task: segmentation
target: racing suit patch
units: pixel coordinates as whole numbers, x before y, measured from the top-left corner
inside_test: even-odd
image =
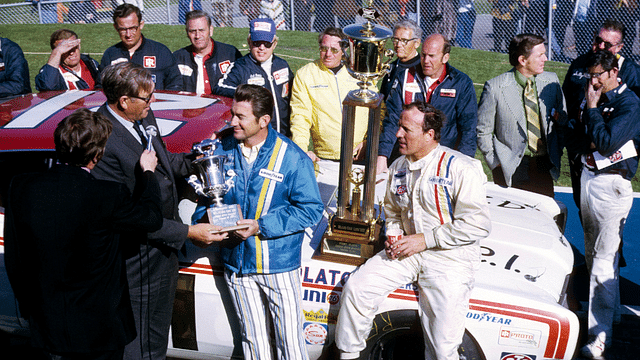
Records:
[[[405,91],[411,92],[413,93],[417,93],[421,92],[419,85],[415,82],[413,82],[405,84]]]
[[[261,176],[278,182],[282,182],[284,179],[284,175],[280,173],[266,169],[262,168],[261,170],[260,168],[259,175]]]
[[[450,179],[437,176],[430,176],[427,181],[431,184],[439,185],[444,186],[453,186],[453,181]]]
[[[266,82],[263,76],[259,74],[251,74],[248,80],[247,79],[247,84],[253,85],[264,86]]]
[[[178,64],[179,72],[180,70],[181,75],[186,76],[191,76],[193,72],[193,70],[190,66],[183,64]]]
[[[287,98],[289,95],[289,83],[285,83],[282,88],[282,92],[281,97],[283,98]]]
[[[273,73],[273,76],[276,84],[279,85],[289,81],[289,71],[286,67],[282,69],[277,71]]]
[[[456,95],[456,89],[442,89],[440,92],[440,96],[445,97],[449,97],[454,98]]]
[[[143,59],[143,67],[146,68],[156,68],[156,56],[144,56]]]
[[[226,60],[224,61],[219,63],[218,65],[219,69],[222,74],[226,74],[226,73],[229,68],[231,64],[232,63],[228,60]]]
[[[112,65],[124,62],[128,62],[128,59],[126,58],[118,58],[113,60],[112,60],[110,64],[111,65]]]

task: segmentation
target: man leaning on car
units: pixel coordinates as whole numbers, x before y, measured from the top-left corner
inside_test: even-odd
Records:
[[[164,359],[166,355],[172,310],[178,275],[178,252],[189,237],[198,246],[208,245],[216,239],[210,232],[208,224],[186,225],[179,219],[177,206],[178,198],[176,183],[191,171],[191,162],[185,154],[176,154],[169,152],[160,136],[148,136],[144,130],[157,128],[157,122],[149,106],[154,100],[154,85],[151,74],[139,65],[129,62],[108,66],[102,73],[102,86],[108,102],[97,110],[110,120],[113,126],[113,132],[108,140],[102,161],[94,168],[94,175],[100,179],[124,182],[132,193],[139,175],[138,157],[148,147],[155,151],[159,161],[156,172],[157,179],[160,184],[163,216],[162,228],[154,232],[131,232],[123,236],[128,240],[124,249],[126,258],[127,272],[138,337],[125,348],[125,359]]]
[[[140,191],[136,201],[132,199],[130,190],[123,184],[95,179],[92,173],[95,166],[101,159],[112,128],[111,122],[102,115],[85,109],[79,109],[59,123],[54,133],[56,155],[60,163],[43,173],[19,175],[12,180],[5,215],[5,261],[7,273],[22,313],[29,321],[32,345],[41,351],[44,359],[85,359],[122,360],[125,345],[135,339],[136,331],[130,301],[119,233],[125,231],[156,231],[163,225],[159,185],[153,172],[158,161],[153,151],[140,152],[136,158],[141,170],[137,183]]]

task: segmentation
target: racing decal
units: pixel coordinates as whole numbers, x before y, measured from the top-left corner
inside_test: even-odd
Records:
[[[500,360],[535,360],[537,356],[533,355],[517,354],[512,353],[502,352]]]
[[[226,74],[231,64],[230,60],[225,60],[225,61],[218,63],[218,65],[219,69],[222,74]]]
[[[453,181],[450,179],[437,176],[430,176],[428,179],[428,183],[443,186],[453,186]]]
[[[312,270],[307,266],[306,266],[303,273],[303,283],[315,284],[332,285],[326,288],[329,290],[333,290],[335,285],[335,288],[341,290],[344,283],[351,273],[348,272],[344,272],[340,270],[336,270],[328,269],[321,268],[317,270],[317,273],[309,271]]]
[[[178,64],[179,72],[180,70],[181,75],[186,76],[191,76],[193,72],[193,70],[190,66],[183,64]]]
[[[278,182],[282,182],[284,178],[283,174],[272,171],[262,168],[259,172],[259,176],[261,176]]]
[[[401,178],[406,176],[407,174],[407,169],[403,168],[402,169],[398,169],[394,174],[394,178]]]
[[[339,304],[340,300],[340,295],[336,292],[332,292],[328,294],[327,299],[328,303],[331,305],[335,305]]]
[[[273,72],[273,77],[275,81],[276,85],[280,85],[289,81],[289,69],[287,68],[283,68],[283,69]]]
[[[481,259],[481,263],[487,264],[493,267],[500,265],[496,261],[489,258],[497,254],[494,250],[486,246],[481,245],[481,253],[482,257],[488,257]],[[522,271],[516,266],[514,265],[519,257],[520,259],[520,255],[516,254],[512,254],[510,258],[504,263],[504,270],[513,271],[519,275]],[[545,271],[539,271],[535,274],[523,274],[524,279],[531,282],[536,282],[543,274],[544,276]]]
[[[256,31],[260,31],[271,32],[271,23],[267,22],[255,22],[254,25],[254,30]]]
[[[328,89],[329,87],[328,85],[320,84],[316,85],[312,85],[311,84],[310,89]]]
[[[264,86],[266,82],[263,76],[259,74],[251,74],[248,80],[247,79],[247,84],[253,85]]]
[[[492,314],[506,316],[528,320],[546,324],[549,328],[547,344],[544,353],[544,358],[550,358],[561,359],[565,357],[569,338],[571,332],[569,319],[553,312],[530,308],[519,305],[511,305],[472,299],[469,302],[469,309],[474,311],[487,312]]]
[[[466,319],[473,320],[479,322],[487,322],[499,324],[504,324],[508,325],[512,323],[512,319],[504,317],[494,316],[493,314],[485,312],[486,313],[476,313],[469,311],[466,315]]]
[[[10,129],[25,128],[29,129],[38,127],[41,124],[47,121],[50,117],[59,112],[64,108],[77,101],[96,92],[94,91],[84,91],[73,90],[62,93],[48,100],[40,103],[32,107],[28,110],[19,115],[12,121],[3,126],[3,128]]]
[[[421,90],[418,84],[414,82],[412,83],[407,83],[405,86],[405,91],[407,91],[413,93],[421,92]]]
[[[146,68],[156,68],[156,56],[144,56],[143,59],[143,67]]]
[[[303,310],[303,313],[306,321],[320,323],[328,323],[329,317],[329,315],[323,310],[321,309],[316,312],[312,311]]]
[[[531,329],[525,329],[507,326],[503,326],[500,330],[499,341],[497,342],[501,345],[529,348],[539,348],[542,336],[542,331]]]
[[[186,274],[193,274],[197,275],[199,274],[203,275],[224,276],[224,270],[223,266],[217,266],[213,267],[208,264],[201,264],[195,263],[179,262],[179,272]]]
[[[454,98],[456,95],[456,89],[441,89],[440,92],[440,96],[445,97],[449,97]]]
[[[327,337],[327,325],[323,324],[313,323],[303,323],[303,333],[306,343],[312,345],[320,345],[324,344]]]
[[[126,58],[118,58],[113,60],[112,60],[110,64],[111,65],[117,64],[120,63],[126,62],[130,61]]]
[[[289,95],[289,83],[285,83],[282,88],[281,97],[283,98],[287,98]]]
[[[407,188],[406,185],[397,185],[395,193],[398,195],[402,195],[406,193],[407,192]]]

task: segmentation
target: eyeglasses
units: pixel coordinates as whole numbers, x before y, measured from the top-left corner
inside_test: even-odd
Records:
[[[150,102],[153,96],[153,91],[149,96],[145,98],[137,96],[131,95],[129,95],[129,97],[138,99],[144,101],[147,105]]]
[[[125,34],[131,31],[131,33],[136,33],[139,29],[139,25],[135,25],[137,26],[134,26],[126,28],[117,28],[117,31],[121,34]]]
[[[266,46],[264,47],[266,48],[270,48],[273,46],[274,42],[260,41],[252,41],[252,46],[258,48],[262,45]]]
[[[589,79],[596,78],[600,78],[604,73],[608,73],[610,71],[606,70],[598,73],[590,73],[586,74],[586,77]]]
[[[596,36],[594,40],[594,44],[599,46],[599,45],[604,43],[605,49],[605,50],[609,50],[611,48],[615,46],[620,45],[620,43],[614,44],[611,43],[605,40],[598,36]]]
[[[409,42],[418,39],[416,38],[407,39],[394,37],[393,36],[392,41],[394,45],[400,43],[404,46],[406,46]]]
[[[341,52],[341,49],[324,46],[320,46],[320,52],[324,52],[331,51],[332,54],[337,54]]]

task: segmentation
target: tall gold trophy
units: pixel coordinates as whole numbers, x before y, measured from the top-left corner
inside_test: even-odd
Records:
[[[348,38],[345,47],[345,55],[342,61],[351,75],[359,81],[360,89],[349,92],[343,103],[342,137],[337,204],[337,212],[330,216],[327,229],[322,239],[320,250],[313,258],[359,266],[383,248],[383,243],[379,238],[383,222],[380,216],[380,206],[377,215],[375,209],[375,191],[376,169],[380,128],[380,107],[383,97],[378,93],[368,89],[372,85],[372,81],[381,78],[389,72],[389,63],[393,55],[393,51],[385,48],[386,40],[392,36],[392,32],[386,28],[372,23],[379,15],[372,5],[373,0],[368,0],[367,7],[359,10],[359,14],[367,21],[362,24],[352,24],[342,29]],[[360,168],[353,169],[354,132],[355,116],[357,106],[368,109],[368,125],[364,174]],[[349,194],[350,183],[355,187]],[[363,196],[359,185],[364,185]],[[387,57],[386,62],[382,61],[382,57]]]

